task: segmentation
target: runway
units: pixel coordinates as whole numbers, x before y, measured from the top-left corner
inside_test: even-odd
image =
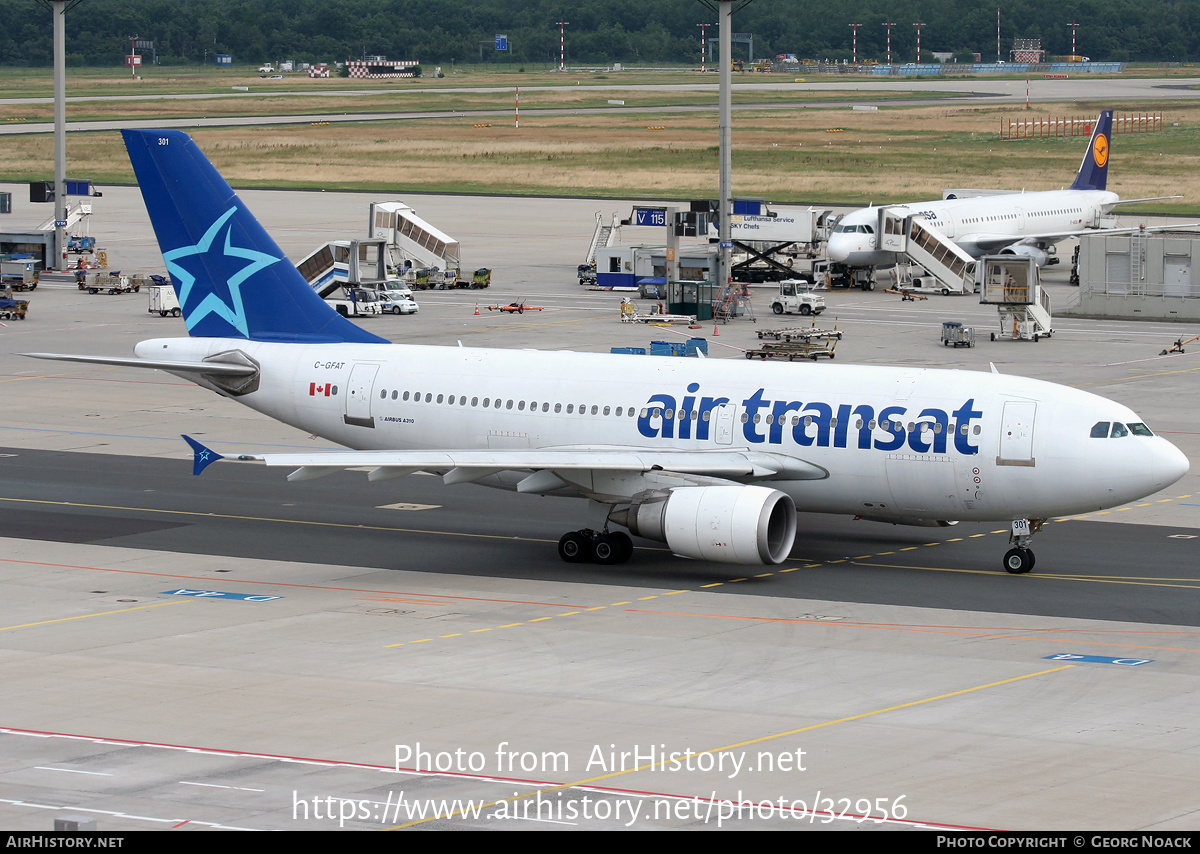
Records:
[[[1092,80],[1082,76],[1070,79],[989,79],[982,76],[971,79],[944,80],[934,77],[918,81],[885,79],[853,82],[811,82],[735,81],[734,92],[795,93],[795,102],[734,103],[733,111],[813,108],[844,109],[865,103],[860,99],[838,102],[827,99],[830,92],[880,93],[888,106],[922,105],[945,101],[968,103],[996,103],[1015,99],[1033,102],[1081,102],[1104,104],[1128,101],[1155,102],[1196,99],[1196,88],[1176,78],[1107,77]],[[185,129],[189,128],[390,121],[410,121],[468,116],[479,118],[513,115],[508,105],[497,109],[321,112],[288,115],[202,116],[66,122],[67,132],[97,132],[149,127]],[[614,106],[539,108],[529,101],[538,92],[580,92],[577,86],[525,86],[527,116],[558,116],[597,113],[687,113],[716,111],[717,83],[713,82],[647,85],[587,85],[587,92],[711,92],[715,101],[708,105]],[[222,92],[203,95],[136,95],[67,97],[68,103],[90,103],[124,99],[139,100],[187,101],[203,98],[361,97],[365,99],[381,94],[426,93],[494,93],[509,98],[512,87],[399,87],[391,89],[316,91],[275,91],[265,86],[252,92]],[[0,125],[0,136],[53,133],[53,122],[23,122]],[[51,98],[0,99],[0,105],[53,103]],[[914,100],[896,100],[895,93],[913,93]],[[807,92],[820,98],[805,98]]]

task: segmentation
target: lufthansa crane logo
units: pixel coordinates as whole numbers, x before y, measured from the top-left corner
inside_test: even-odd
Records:
[[[1106,164],[1109,152],[1109,146],[1107,136],[1102,133],[1097,135],[1092,147],[1093,156],[1097,166],[1103,168]]]

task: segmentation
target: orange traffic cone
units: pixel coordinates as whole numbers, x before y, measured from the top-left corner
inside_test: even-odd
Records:
[[[714,322],[714,328],[713,337],[719,337],[719,333],[718,328],[716,322]]]
[[[479,308],[478,303],[475,305],[474,316],[480,316]]]

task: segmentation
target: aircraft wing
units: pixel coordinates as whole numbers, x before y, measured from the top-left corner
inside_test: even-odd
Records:
[[[1144,227],[1084,228],[1016,237],[1010,234],[978,235],[971,238],[981,250],[987,253],[1004,248],[1011,245],[1023,243],[1033,245],[1041,243],[1056,243],[1069,238],[1090,235],[1115,235],[1141,232],[1150,233],[1198,227],[1199,223],[1181,223],[1171,225]]]
[[[661,451],[620,447],[569,447],[565,448],[440,451],[336,451],[309,453],[239,454],[228,459],[294,469],[288,476],[289,481],[309,480],[347,469],[369,469],[368,479],[374,481],[390,479],[421,471],[442,472],[446,484],[477,481],[503,471],[531,472],[517,488],[521,492],[547,492],[568,487],[582,475],[598,472],[641,475],[657,473],[743,481],[778,479],[797,480],[817,480],[829,477],[826,468],[783,455],[743,451],[694,451],[665,449]],[[209,463],[223,458],[186,436],[196,455],[197,474]]]

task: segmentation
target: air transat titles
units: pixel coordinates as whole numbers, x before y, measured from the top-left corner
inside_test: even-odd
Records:
[[[974,397],[952,411],[928,407],[911,416],[905,406],[889,405],[878,408],[871,404],[810,402],[766,399],[765,390],[761,388],[740,402],[743,438],[750,444],[783,445],[786,430],[790,430],[790,441],[800,446],[848,448],[852,440],[862,450],[896,451],[905,446],[918,453],[946,454],[951,436],[955,451],[966,456],[978,454],[978,446],[971,443],[972,436],[978,435],[983,412],[975,407]],[[709,440],[714,413],[731,403],[728,397],[697,396],[700,383],[690,383],[682,400],[665,393],[651,395],[638,421],[639,433],[648,438]]]

